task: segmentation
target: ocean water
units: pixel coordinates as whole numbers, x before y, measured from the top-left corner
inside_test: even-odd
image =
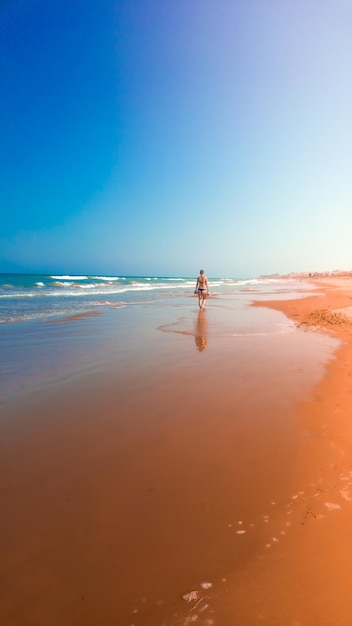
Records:
[[[149,277],[127,276],[67,275],[0,274],[0,323],[6,323],[54,319],[66,316],[77,315],[107,310],[112,308],[169,301],[170,297],[178,297],[191,294],[197,279],[188,277]],[[289,280],[251,278],[247,279],[225,278],[209,279],[210,294],[215,295],[245,295],[250,289],[260,295],[268,294],[272,296],[277,294],[290,293],[310,289],[309,285],[301,281]]]
[[[46,320],[69,315],[75,315],[113,307],[146,302],[151,299],[154,301],[172,290],[190,289],[194,281],[178,278],[136,277],[127,276],[47,275],[0,274],[0,322],[13,322],[33,320]]]
[[[247,279],[225,278],[209,278],[209,297],[205,320],[199,322],[197,298],[194,294],[195,277],[171,277],[103,276],[0,274],[0,401],[76,374],[80,371],[99,368],[104,361],[111,360],[120,368],[134,367],[147,355],[156,350],[166,350],[166,334],[194,338],[197,350],[205,349],[205,343],[213,348],[219,336],[249,340],[270,334],[293,332],[294,324],[274,310],[250,307],[252,300],[262,300],[301,297],[312,288],[305,281],[252,278]]]

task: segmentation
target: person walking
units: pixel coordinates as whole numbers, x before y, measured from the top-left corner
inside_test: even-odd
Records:
[[[205,306],[206,300],[208,293],[208,280],[204,273],[204,269],[200,269],[200,274],[197,279],[196,285],[195,292],[198,296],[199,307],[201,311],[205,310]]]

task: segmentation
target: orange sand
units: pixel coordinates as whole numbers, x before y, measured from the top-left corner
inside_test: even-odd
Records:
[[[323,297],[310,297],[299,300],[267,303],[271,307],[282,311],[301,325],[332,334],[343,341],[327,368],[326,375],[314,391],[314,401],[303,403],[299,408],[300,420],[307,434],[306,441],[297,458],[291,491],[293,498],[289,520],[294,527],[294,534],[289,544],[272,558],[246,588],[246,595],[251,586],[256,597],[255,603],[266,624],[273,626],[284,624],[295,626],[315,624],[321,626],[346,626],[352,622],[352,601],[351,588],[352,566],[352,540],[351,536],[352,510],[352,325],[349,309],[352,304],[352,279],[326,279],[315,283],[325,292]],[[237,590],[231,600],[236,607]]]
[[[0,623],[4,626],[188,626],[192,623],[225,626],[348,626],[352,621],[351,577],[352,573],[351,528],[352,516],[352,430],[350,419],[352,404],[352,327],[349,321],[333,311],[352,305],[352,280],[318,282],[325,296],[259,304],[280,310],[300,324],[310,324],[343,340],[322,381],[315,387],[313,400],[302,402],[297,411],[302,437],[290,425],[278,441],[263,428],[249,445],[245,444],[252,417],[248,408],[241,426],[231,421],[227,398],[231,385],[231,356],[227,356],[229,368],[217,373],[204,369],[202,385],[209,383],[208,408],[199,403],[200,389],[187,384],[191,375],[186,366],[172,374],[178,378],[175,387],[168,386],[167,372],[159,372],[159,386],[153,388],[154,371],[144,380],[136,379],[133,390],[117,388],[113,373],[84,380],[49,390],[38,400],[35,395],[27,400],[25,416],[22,407],[9,409],[1,422],[0,459],[1,514]],[[202,592],[199,606],[186,604],[180,594],[200,588],[199,571],[214,584]],[[244,534],[242,548],[230,547],[228,532],[240,532],[252,519],[254,528],[251,540]],[[274,404],[270,398],[262,408],[253,396],[251,410],[266,410],[268,421]],[[236,493],[241,500],[244,518],[237,517]],[[247,493],[246,485],[257,481],[257,493]],[[276,501],[265,511],[275,483]],[[264,511],[261,528],[255,518],[258,511]],[[289,380],[284,382],[288,397],[292,391]],[[218,418],[215,430],[211,416],[216,410]],[[235,446],[240,439],[244,449]]]

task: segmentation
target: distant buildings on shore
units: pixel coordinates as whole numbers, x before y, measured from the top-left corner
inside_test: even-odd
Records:
[[[261,275],[260,278],[263,279],[286,279],[290,278],[297,279],[305,279],[310,278],[314,279],[318,278],[337,277],[352,277],[352,271],[340,270],[331,270],[333,271],[317,272],[292,272],[288,274],[282,274],[276,273],[268,275]]]

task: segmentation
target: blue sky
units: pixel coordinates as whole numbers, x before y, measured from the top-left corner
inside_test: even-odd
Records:
[[[275,272],[352,269],[352,0],[126,0],[3,0],[0,5],[0,119],[1,155],[0,198],[2,209],[0,236],[0,271],[93,273],[143,275],[195,275],[202,266],[210,276],[246,277]]]

